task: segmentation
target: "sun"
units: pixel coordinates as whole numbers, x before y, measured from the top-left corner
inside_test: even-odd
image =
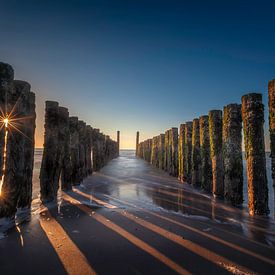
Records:
[[[4,124],[7,129],[9,123],[9,119],[8,118],[4,118],[3,121]]]

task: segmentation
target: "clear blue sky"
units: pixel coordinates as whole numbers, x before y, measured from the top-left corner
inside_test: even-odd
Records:
[[[0,60],[12,64],[16,71],[16,78],[30,82],[37,95],[37,146],[41,146],[43,138],[44,103],[46,99],[59,101],[61,105],[69,107],[70,112],[115,138],[116,130],[121,130],[122,148],[133,148],[135,143],[135,131],[140,130],[142,139],[156,135],[170,127],[207,113],[209,109],[220,108],[229,103],[239,102],[242,95],[250,91],[261,91],[267,104],[267,82],[275,76],[275,1],[170,1],[130,0],[126,1],[82,0],[50,1],[0,0]]]

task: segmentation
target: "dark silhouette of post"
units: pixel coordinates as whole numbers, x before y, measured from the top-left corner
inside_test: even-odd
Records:
[[[223,150],[224,172],[224,193],[225,199],[229,201],[234,205],[238,205],[242,204],[243,200],[243,170],[242,147],[242,122],[241,105],[237,104],[230,104],[225,106],[223,110]]]
[[[247,165],[248,196],[248,201],[249,213],[252,215],[256,214],[261,215],[266,215],[269,213],[268,202],[268,191],[266,169],[265,149],[264,136],[264,131],[263,127],[264,123],[264,106],[262,103],[262,95],[258,93],[250,93],[242,97],[242,115],[244,132],[245,154]]]
[[[49,202],[57,199],[57,195],[58,187],[58,183],[56,175],[56,166],[58,162],[58,144],[59,122],[59,106],[58,102],[52,101],[46,101],[45,116],[45,121],[44,128],[45,126],[44,141],[44,147],[41,166],[40,173],[40,189],[41,199],[43,203]]]
[[[272,173],[273,185],[275,185],[275,79],[272,80],[268,82],[268,95],[269,115],[269,121],[270,141],[270,148],[271,154],[270,154],[272,165]]]
[[[117,131],[117,147],[118,147],[117,151],[117,155],[119,156],[120,146],[120,131]]]
[[[139,139],[139,131],[137,131],[136,134],[136,153],[135,151],[136,157],[138,155],[138,151]]]
[[[215,196],[222,197],[224,196],[224,174],[223,167],[222,144],[222,111],[220,110],[213,110],[209,111],[209,124],[210,142],[210,146],[212,162],[213,185],[213,193]]]

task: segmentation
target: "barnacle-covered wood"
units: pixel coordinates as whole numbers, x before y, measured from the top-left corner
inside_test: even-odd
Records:
[[[261,215],[266,215],[269,213],[268,202],[268,191],[266,169],[265,149],[264,136],[264,131],[263,127],[264,123],[264,106],[262,103],[262,95],[257,93],[250,93],[242,97],[242,116],[244,132],[245,155],[247,164],[248,197],[248,201],[249,213],[252,215],[256,214]]]
[[[178,128],[174,127],[172,128],[171,128],[169,132],[170,132],[170,146],[171,150],[170,157],[171,158],[170,175],[177,177],[178,175]]]
[[[243,171],[242,148],[242,124],[241,105],[237,104],[230,104],[225,106],[223,110],[223,150],[224,172],[224,195],[226,199],[232,203],[232,205],[238,205],[242,204],[243,200]]]
[[[201,180],[201,186],[205,191],[210,192],[212,191],[212,165],[210,153],[210,147],[209,126],[209,118],[206,114],[205,116],[201,116],[199,119],[200,129],[200,142],[201,162],[201,169],[202,173]]]
[[[224,173],[223,168],[222,145],[222,111],[220,110],[213,110],[209,111],[209,126],[210,142],[210,146],[212,163],[213,185],[213,193],[215,196],[222,197],[224,196]]]

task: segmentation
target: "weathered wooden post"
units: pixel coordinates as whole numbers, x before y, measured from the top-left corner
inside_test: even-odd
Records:
[[[78,117],[70,117],[69,120],[70,140],[70,156],[72,168],[71,175],[71,180],[72,185],[78,185],[79,183],[80,178],[79,171],[79,142],[78,121]]]
[[[117,131],[117,142],[118,150],[117,148],[118,155],[119,157],[120,145],[120,131]]]
[[[26,215],[30,215],[30,211],[32,199],[32,183],[33,173],[34,159],[35,129],[36,125],[35,122],[36,118],[35,103],[35,95],[33,92],[29,92],[26,101],[26,116],[24,120],[23,119],[24,125],[24,132],[27,138],[25,141],[24,149],[25,153],[24,178],[21,191],[19,197],[17,207],[17,219],[19,218],[23,221]]]
[[[56,182],[56,165],[58,157],[58,151],[57,153],[58,143],[58,138],[59,128],[58,124],[59,120],[59,113],[58,102],[50,101],[46,101],[45,118],[45,123],[44,128],[45,126],[44,141],[44,147],[41,166],[40,173],[40,187],[41,199],[44,204],[51,201],[56,200],[57,196],[58,186],[58,182]]]
[[[185,126],[185,151],[186,169],[186,174],[184,178],[184,181],[188,182],[186,183],[191,183],[192,164],[191,160],[192,152],[192,122],[186,122]]]
[[[202,179],[201,186],[205,191],[210,192],[212,191],[212,164],[210,154],[210,147],[209,126],[209,118],[206,114],[205,116],[201,116],[199,119],[200,129],[200,143],[201,161]]]
[[[154,136],[156,137],[153,137],[152,141],[151,156],[151,160],[150,162],[153,166],[158,167],[158,136]]]
[[[237,104],[230,104],[225,106],[223,110],[223,150],[224,172],[224,195],[226,199],[232,203],[232,205],[238,205],[242,204],[243,200],[243,171],[242,148],[242,122],[241,105]]]
[[[178,147],[178,170],[179,170],[178,174],[178,178],[182,183],[184,180],[184,176],[186,172],[185,173],[186,168],[185,157],[185,129],[186,125],[184,124],[180,124],[179,138]]]
[[[275,79],[272,80],[268,82],[268,95],[269,115],[269,121],[270,141],[270,146],[271,154],[270,154],[272,166],[272,173],[273,185],[275,185]]]
[[[264,106],[262,103],[262,95],[257,93],[250,93],[242,97],[242,115],[244,131],[245,154],[247,165],[248,193],[248,199],[249,213],[252,215],[256,214],[261,215],[266,215],[269,213],[268,202],[268,191],[266,171],[265,146],[264,139],[264,131],[263,127],[264,121]]]
[[[0,190],[0,230],[4,231],[14,226],[15,214],[18,206],[18,222],[20,222],[30,214],[29,208],[31,200],[31,186],[29,186],[31,181],[33,165],[31,155],[28,159],[30,149],[33,153],[34,147],[33,139],[31,140],[32,136],[28,137],[28,129],[35,129],[35,123],[31,126],[32,121],[29,116],[33,106],[32,102],[34,94],[30,92],[30,84],[24,81],[13,80],[14,73],[11,66],[4,63],[0,63],[0,96],[1,118],[1,167]]]
[[[179,176],[178,175],[178,128],[174,127],[170,129],[170,136],[171,158],[171,169],[170,174],[175,177]]]
[[[139,139],[139,131],[137,131],[136,134],[136,157],[138,155],[138,151]]]
[[[165,144],[164,149],[165,147],[164,162],[164,170],[167,171],[168,171],[169,167],[170,167],[170,163],[168,159],[169,151],[169,131],[167,131],[169,130],[165,131]]]
[[[217,196],[222,198],[224,195],[224,173],[223,168],[222,145],[222,111],[220,110],[212,110],[210,111],[209,112],[209,126],[210,142],[210,146],[212,162],[213,185],[213,192],[214,196]]]
[[[87,143],[86,149],[86,153],[85,151],[86,157],[86,174],[88,175],[92,174],[92,161],[91,157],[92,149],[92,127],[89,125],[87,125],[86,128],[86,145]]]
[[[192,185],[196,186],[201,187],[201,163],[200,144],[200,135],[199,118],[198,120],[197,118],[193,120],[192,131],[192,148],[191,163],[192,167],[191,180]]]
[[[62,190],[67,191],[72,189],[72,185],[71,178],[72,167],[70,155],[70,132],[69,113],[67,108],[63,107],[59,107],[59,122],[58,129],[59,127],[58,140],[58,148],[55,149],[58,151],[58,163],[56,169],[58,171],[56,174],[56,181],[59,182],[60,177],[61,179],[61,186]]]
[[[78,123],[79,139],[79,176],[80,174],[79,184],[83,181],[86,176],[85,157],[85,151],[86,143],[85,145],[86,129],[86,124],[84,121],[80,120]]]
[[[159,168],[163,170],[164,168],[164,162],[165,146],[165,136],[164,134],[160,134],[158,140],[158,158]]]

